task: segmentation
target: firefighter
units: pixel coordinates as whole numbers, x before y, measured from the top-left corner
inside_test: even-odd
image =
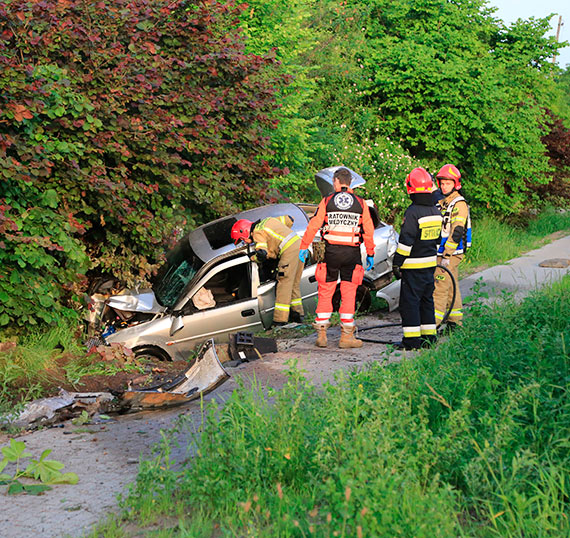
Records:
[[[396,253],[393,260],[393,270],[396,278],[401,278],[400,307],[403,331],[403,341],[394,346],[401,349],[417,349],[426,344],[434,342],[436,338],[436,330],[433,295],[434,287],[434,272],[437,261],[436,254],[442,223],[441,213],[434,204],[433,191],[433,181],[429,173],[424,168],[414,168],[407,177],[405,183],[412,202],[405,212]]]
[[[451,310],[446,324],[451,331],[462,324],[462,301],[459,286],[458,267],[462,260],[465,251],[471,244],[471,224],[469,207],[465,199],[458,192],[461,187],[461,175],[457,167],[451,164],[445,164],[436,175],[443,197],[438,203],[443,219],[440,244],[438,250],[438,264],[447,268],[451,273],[456,284],[455,300],[452,305],[453,293],[453,283],[448,273],[441,268],[437,268],[435,274],[434,306],[436,323],[439,327],[447,310],[451,305]]]
[[[241,240],[249,244],[254,243],[255,252],[254,261],[262,263],[267,259],[278,259],[276,295],[273,321],[273,325],[279,326],[287,323],[290,315],[293,320],[301,322],[305,320],[300,291],[300,281],[304,265],[299,262],[299,249],[300,241],[299,237],[291,228],[294,220],[288,216],[279,217],[269,217],[255,223],[245,219],[238,220],[233,226],[231,232],[231,237],[236,245]]]
[[[318,284],[318,301],[314,326],[317,332],[317,347],[327,347],[326,331],[329,326],[333,309],[332,300],[340,274],[341,305],[339,310],[341,323],[341,337],[339,343],[339,348],[357,348],[362,346],[362,341],[355,338],[355,323],[354,318],[357,287],[362,283],[364,273],[360,245],[363,239],[367,253],[366,270],[372,269],[375,246],[373,236],[374,228],[369,209],[365,201],[354,193],[350,187],[352,180],[351,172],[345,168],[338,168],[333,175],[333,184],[335,193],[325,197],[321,200],[316,213],[311,219],[301,242],[300,259],[304,262],[308,256],[308,248],[319,228],[325,244],[325,259],[323,263],[318,263],[315,274]]]

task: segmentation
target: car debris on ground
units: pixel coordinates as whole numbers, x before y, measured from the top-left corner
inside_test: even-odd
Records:
[[[206,395],[225,382],[230,376],[222,363],[214,340],[210,339],[201,346],[194,362],[182,373],[166,379],[160,373],[164,371],[157,368],[156,383],[147,383],[143,386],[137,386],[131,381],[120,391],[73,392],[61,389],[57,396],[33,401],[27,404],[21,412],[4,418],[2,424],[6,426],[29,429],[54,425],[61,422],[86,415],[90,418],[112,414],[123,414],[144,410],[165,408],[185,404]],[[275,340],[268,338],[258,338],[249,333],[239,333],[233,336],[233,349],[221,349],[226,366],[236,366],[242,362],[260,359],[264,353],[277,351]],[[147,381],[147,376],[141,376]]]

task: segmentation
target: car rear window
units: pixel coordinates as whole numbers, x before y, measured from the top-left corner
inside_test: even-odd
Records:
[[[222,248],[233,243],[230,235],[232,227],[237,221],[235,217],[229,217],[229,218],[214,222],[214,223],[204,226],[203,231],[206,238],[211,248],[215,250]]]

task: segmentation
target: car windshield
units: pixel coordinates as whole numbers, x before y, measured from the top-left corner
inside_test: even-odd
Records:
[[[160,268],[156,277],[153,281],[153,290],[157,300],[162,306],[173,307],[181,293],[197,272],[204,264],[196,255],[191,248],[186,237],[179,242],[175,248],[167,255],[167,259],[164,265]]]

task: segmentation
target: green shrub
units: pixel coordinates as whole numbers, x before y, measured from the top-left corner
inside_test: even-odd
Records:
[[[88,268],[101,272],[109,272],[129,283],[147,277],[168,243],[176,239],[184,228],[258,202],[266,197],[266,180],[278,172],[258,155],[266,153],[266,133],[273,125],[271,114],[276,106],[275,91],[285,80],[275,74],[273,57],[244,54],[244,39],[236,23],[242,8],[232,3],[106,0],[94,3],[77,0],[36,2],[9,0],[0,4],[0,83],[4,90],[0,113],[0,163],[2,177],[0,199],[0,325],[56,321],[63,308],[80,300],[76,283]]]

